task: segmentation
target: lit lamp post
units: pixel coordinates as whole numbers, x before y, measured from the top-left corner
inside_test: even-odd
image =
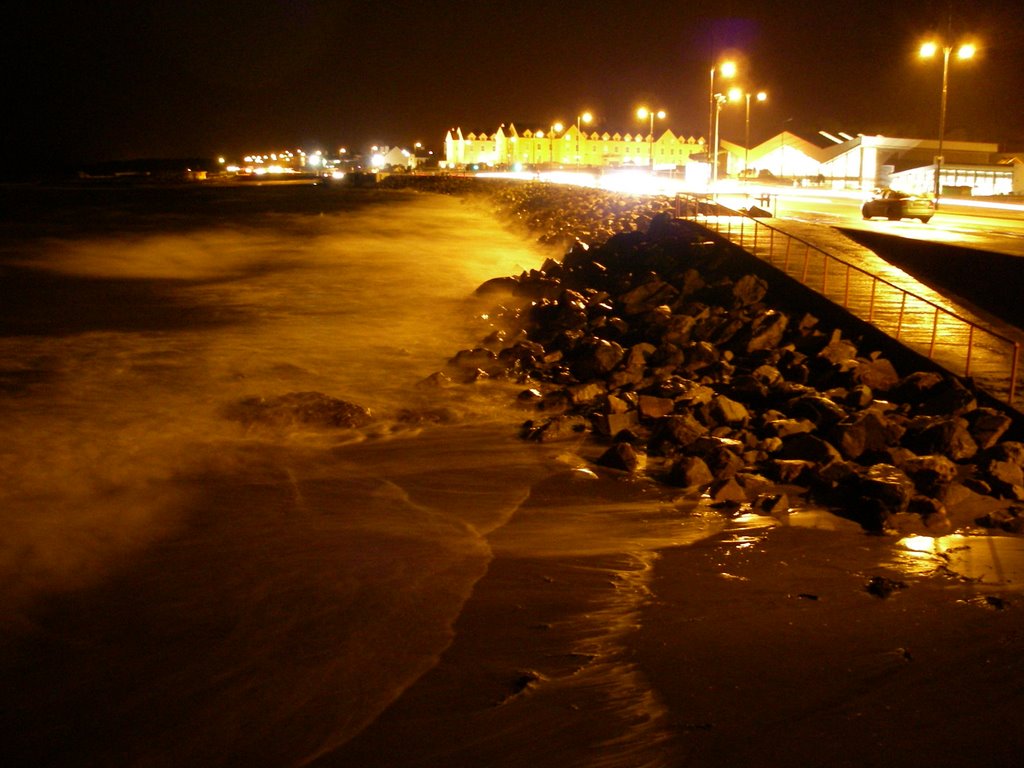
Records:
[[[709,107],[709,127],[707,139],[709,143],[706,148],[714,150],[714,156],[709,155],[712,167],[712,188],[717,180],[718,151],[717,118],[721,107],[720,94],[715,93],[715,84],[716,74],[720,74],[724,77],[730,78],[736,75],[737,68],[734,61],[727,61],[710,68]]]
[[[653,131],[654,129],[654,118],[663,119],[667,116],[664,110],[653,111],[645,107],[640,107],[636,113],[639,120],[649,119],[649,155],[650,171],[653,175],[654,169],[654,159],[653,155],[654,139]]]
[[[745,92],[737,87],[729,90],[729,100],[736,101],[741,98],[745,99],[745,130],[744,153],[744,162],[743,175],[746,180],[749,169],[750,121],[750,109],[752,96],[759,102],[764,102],[767,98],[766,92],[760,91],[755,94],[749,92]]]
[[[554,145],[555,135],[562,132],[564,127],[560,121],[554,123],[551,127],[549,135],[549,161],[552,165],[554,162]]]
[[[580,135],[581,129],[581,123],[589,125],[593,118],[590,112],[585,112],[577,117],[576,152],[576,162],[577,170],[579,170],[581,158],[581,139]]]
[[[714,131],[712,170],[712,181],[711,188],[713,196],[718,181],[720,136],[719,126],[721,109],[728,99],[725,94],[717,93],[713,95],[715,107],[713,127]]]
[[[944,43],[941,47],[943,58],[943,68],[940,107],[940,115],[938,141],[938,151],[935,158],[934,189],[935,207],[939,208],[940,190],[940,177],[943,161],[944,163],[943,150],[948,90],[948,73],[950,56],[954,47]],[[959,45],[956,50],[958,59],[964,60],[972,58],[977,48],[972,44],[968,43]],[[940,46],[934,42],[926,42],[920,47],[919,54],[922,58],[931,58],[940,50]]]

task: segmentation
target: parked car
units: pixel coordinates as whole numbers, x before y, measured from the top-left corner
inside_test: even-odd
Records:
[[[876,217],[885,217],[892,221],[897,221],[904,218],[916,218],[927,224],[935,212],[935,203],[929,196],[912,194],[889,189],[883,189],[877,191],[874,197],[863,204],[862,209],[862,217],[866,220]]]

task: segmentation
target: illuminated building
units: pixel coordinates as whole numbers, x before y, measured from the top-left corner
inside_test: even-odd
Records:
[[[720,149],[724,155],[724,173],[720,181],[740,178],[745,165],[749,170],[748,178],[772,178],[782,183],[823,185],[838,189],[870,190],[884,186],[911,192],[929,193],[934,185],[936,140],[817,132],[814,142],[786,130],[755,146],[748,148],[722,139]],[[694,164],[693,155],[706,164],[704,139],[678,137],[668,128],[651,144],[646,133],[612,133],[585,130],[578,134],[577,124],[519,132],[514,124],[502,125],[494,132],[449,130],[446,136],[444,168],[477,170],[494,169],[512,170],[560,168],[649,168],[652,156],[655,170],[676,170]],[[1021,194],[1024,190],[1024,161],[1019,157],[1000,154],[995,143],[946,140],[944,150],[945,160],[941,167],[942,194],[977,196]]]
[[[944,195],[985,196],[1020,193],[1024,188],[1024,167],[1018,159],[1000,154],[996,143],[945,140],[944,159],[937,185],[935,158],[939,142],[932,140],[859,135],[855,137],[844,134],[842,143],[837,143],[823,151],[820,173],[837,184],[867,190],[877,187],[890,187],[910,192],[929,193],[938,186]]]
[[[464,132],[460,127],[449,130],[445,139],[445,168],[531,168],[541,166],[578,166],[591,168],[650,167],[652,159],[655,170],[669,170],[685,166],[694,154],[704,154],[704,138],[678,136],[667,129],[650,141],[648,132],[628,133],[581,130],[575,123],[561,130],[549,128],[527,129],[520,133],[513,123],[489,133],[483,130]]]

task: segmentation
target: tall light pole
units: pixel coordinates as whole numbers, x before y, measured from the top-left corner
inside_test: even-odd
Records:
[[[645,107],[639,107],[636,113],[639,120],[649,119],[650,123],[649,130],[649,157],[650,171],[653,175],[654,169],[654,155],[653,151],[654,145],[654,118],[663,119],[667,116],[664,110],[653,111]]]
[[[549,163],[554,164],[554,142],[556,133],[561,133],[564,126],[559,120],[552,125],[549,134]]]
[[[940,114],[938,140],[938,150],[935,159],[934,185],[933,192],[936,210],[939,206],[940,194],[940,176],[944,160],[943,151],[948,91],[948,76],[950,56],[955,47],[945,43],[940,45],[932,40],[921,45],[919,55],[923,58],[930,58],[935,56],[940,49],[943,55],[943,67],[940,106]],[[960,44],[956,49],[957,58],[963,60],[972,58],[976,52],[976,48],[972,43]]]
[[[724,77],[730,78],[736,75],[737,68],[734,61],[725,61],[718,65],[712,66],[710,70],[709,105],[709,126],[707,140],[707,149],[714,148],[714,156],[709,155],[712,167],[712,187],[717,179],[718,152],[717,117],[721,106],[715,90],[715,84],[716,74],[720,74]]]
[[[714,94],[715,106],[713,128],[714,126],[714,135],[712,169],[712,179],[711,190],[713,196],[718,182],[719,151],[719,145],[720,137],[719,126],[721,109],[727,98],[723,93]]]
[[[767,95],[765,91],[760,91],[755,94],[749,92],[745,92],[738,88],[734,88],[729,90],[729,99],[735,101],[741,98],[745,99],[745,129],[744,152],[744,162],[743,175],[745,179],[748,175],[749,165],[750,127],[750,109],[752,96],[759,102],[763,102],[767,100]]]
[[[577,170],[579,170],[581,157],[580,145],[581,139],[580,133],[581,131],[581,122],[589,125],[593,119],[592,115],[588,110],[577,116],[576,153],[576,162]]]

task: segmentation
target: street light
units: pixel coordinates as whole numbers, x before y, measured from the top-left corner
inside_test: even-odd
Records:
[[[649,153],[650,171],[653,175],[654,169],[654,159],[653,155],[654,137],[653,133],[655,117],[662,119],[666,118],[666,113],[663,109],[656,112],[645,107],[639,107],[636,113],[639,120],[649,119],[650,123],[649,132]]]
[[[709,156],[712,166],[712,188],[717,180],[718,150],[718,138],[717,134],[718,120],[718,115],[721,105],[720,98],[721,94],[715,94],[715,75],[719,73],[724,77],[730,78],[735,76],[737,69],[735,62],[727,61],[710,68],[709,105],[709,127],[707,140],[709,143],[708,148],[714,147],[714,157]]]
[[[714,120],[713,124],[714,130],[713,155],[712,164],[712,178],[711,191],[713,196],[718,180],[719,150],[719,125],[721,108],[728,98],[723,94],[717,92],[714,96]]]
[[[729,92],[728,97],[730,101],[737,101],[741,98],[745,100],[745,126],[744,157],[744,163],[743,174],[745,179],[748,175],[749,166],[748,164],[749,156],[750,134],[750,112],[751,98],[754,97],[757,102],[763,102],[767,100],[767,95],[765,91],[760,91],[755,94],[749,92],[745,92],[739,88],[732,88]]]
[[[564,127],[562,123],[559,121],[552,124],[549,136],[549,155],[550,159],[549,161],[552,165],[554,162],[554,143],[555,135],[562,132]]]
[[[940,115],[938,141],[938,150],[935,160],[934,187],[933,191],[936,210],[939,206],[940,194],[940,177],[942,165],[944,161],[943,150],[948,90],[948,73],[950,56],[954,48],[947,44],[942,44],[941,49],[943,56],[943,68],[940,107]],[[920,58],[930,58],[936,55],[940,49],[940,45],[932,40],[921,45],[919,52]],[[967,43],[959,45],[956,49],[958,59],[964,60],[972,58],[977,50],[974,44]]]
[[[580,140],[581,122],[589,125],[593,119],[592,115],[588,110],[577,117],[576,152],[576,160],[577,170],[579,170],[580,164],[580,158],[581,154],[580,149]]]

